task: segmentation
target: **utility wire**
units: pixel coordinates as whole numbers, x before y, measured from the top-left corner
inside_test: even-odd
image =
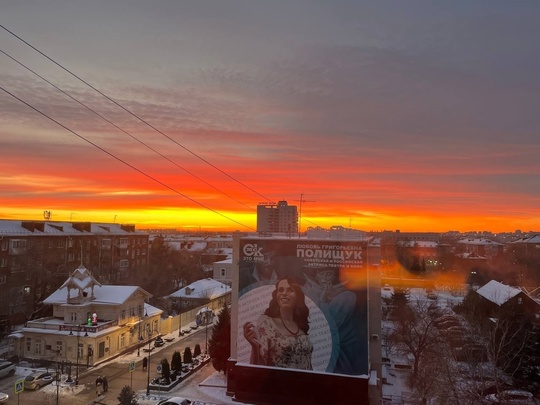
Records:
[[[71,71],[23,39],[2,25],[0,27],[27,45],[46,58],[71,75],[79,80],[114,104],[142,122],[186,151],[199,159],[213,168],[249,190],[261,197],[266,201],[271,201],[271,200],[222,170],[201,156],[181,144],[152,125],[142,118],[111,98]]]
[[[55,123],[76,136],[125,165],[134,170],[153,181],[170,190],[179,195],[204,208],[226,219],[251,230],[256,230],[235,220],[205,205],[186,195],[143,171],[110,152],[69,128],[43,112],[2,87],[0,85],[0,89],[20,102],[24,104],[36,112]]]
[[[240,201],[201,178],[194,173],[176,163],[176,162],[164,155],[136,137],[114,123],[88,106],[54,84],[21,62],[4,51],[0,49],[0,52],[44,81],[68,97],[93,113],[108,123],[124,133],[133,139],[179,168],[212,188],[238,203],[251,210],[255,210],[252,208]]]

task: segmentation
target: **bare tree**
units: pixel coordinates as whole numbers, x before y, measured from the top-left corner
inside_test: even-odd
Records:
[[[429,309],[430,303],[418,297],[408,304],[394,309],[394,321],[393,326],[388,336],[388,342],[394,352],[403,356],[412,356],[413,361],[411,379],[410,383],[412,387],[417,383],[420,365],[423,357],[437,352],[437,348],[440,343],[440,338],[437,330],[435,326],[432,314]]]

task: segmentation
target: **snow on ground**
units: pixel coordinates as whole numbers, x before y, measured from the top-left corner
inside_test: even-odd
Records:
[[[389,360],[383,365],[382,386],[382,405],[399,404],[413,404],[410,399],[411,395],[410,389],[407,385],[407,380],[411,370],[406,366],[410,365],[410,360],[406,358],[397,358],[386,351],[383,342],[382,355]],[[463,294],[456,294],[446,290],[434,290],[433,293],[437,296],[437,300],[428,300],[426,289],[420,288],[409,288],[410,302],[419,299],[425,299],[435,304],[442,310],[451,310],[451,308],[463,301]],[[393,286],[386,285],[380,289],[382,298],[390,298],[394,292]],[[388,320],[381,320],[382,333],[383,337],[387,335],[392,325],[392,321]]]
[[[217,403],[222,404],[235,403],[225,394],[226,388],[226,378],[223,373],[215,372],[200,384],[201,389],[207,397],[215,398]],[[83,384],[76,386],[72,383],[65,382],[68,378],[68,374],[62,374],[60,384],[57,388],[55,381],[39,389],[42,392],[56,394],[58,389],[58,393],[60,397],[67,397],[79,394],[86,388]],[[137,397],[139,405],[155,405],[157,402],[165,397],[175,396],[175,388],[166,393],[156,394],[152,392],[147,398],[145,389],[137,392]],[[56,372],[55,368],[32,367],[31,363],[25,362],[21,362],[16,369],[17,380],[21,380],[31,373],[38,371],[47,371]],[[128,364],[132,362],[136,362],[140,360],[135,349],[133,352],[127,353],[118,357],[112,361],[123,364]],[[181,337],[178,336],[178,330],[162,336],[164,340],[171,339],[182,339],[189,336],[188,334]],[[152,351],[152,356],[167,347],[167,345],[159,347],[154,347]],[[93,367],[93,371],[107,366],[109,362],[104,362]],[[197,324],[194,322],[185,326],[186,329]],[[72,365],[72,379],[74,379],[74,369],[75,365]],[[209,323],[208,328],[213,327]]]

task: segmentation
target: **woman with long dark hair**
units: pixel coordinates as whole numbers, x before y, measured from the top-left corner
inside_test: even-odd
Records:
[[[308,322],[309,310],[305,302],[305,297],[299,285],[291,279],[285,278],[277,281],[268,307],[258,320],[256,326],[249,321],[243,325],[244,336],[251,346],[251,355],[250,362],[254,364],[308,370],[312,369],[311,357],[313,348],[308,336],[309,326]]]

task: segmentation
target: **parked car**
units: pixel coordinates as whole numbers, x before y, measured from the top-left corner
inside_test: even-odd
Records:
[[[445,330],[451,327],[460,326],[460,322],[457,320],[448,320],[441,323],[436,324],[436,327],[440,330]]]
[[[532,405],[536,404],[532,393],[527,391],[521,390],[507,390],[497,394],[490,394],[485,397],[485,402],[488,404],[496,404],[519,405]]]
[[[438,325],[447,321],[454,321],[459,323],[459,319],[457,316],[451,315],[444,315],[440,317],[439,317],[434,320],[435,325]]]
[[[51,372],[45,372],[35,372],[27,376],[24,381],[24,390],[36,390],[40,388],[53,382],[55,377]]]
[[[7,361],[3,361],[1,362],[0,363],[0,378],[3,378],[14,375],[16,371],[16,367],[14,363]]]
[[[157,405],[190,405],[191,401],[185,398],[181,397],[169,397],[171,398],[164,399],[158,402]]]
[[[8,401],[9,395],[6,393],[0,392],[0,403],[4,403]]]
[[[159,336],[155,339],[154,344],[155,347],[160,347],[164,345],[165,343],[165,341],[161,338],[163,337]]]

